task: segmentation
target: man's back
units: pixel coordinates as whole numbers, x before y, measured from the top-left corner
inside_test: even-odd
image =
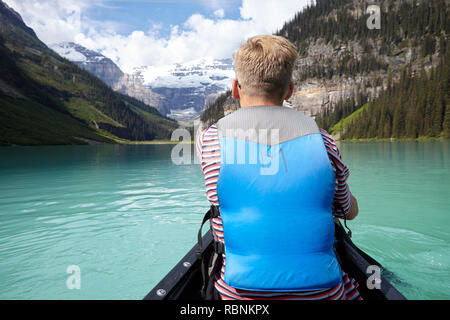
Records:
[[[235,288],[260,291],[268,290],[283,291],[291,291],[324,289],[337,285],[340,281],[341,271],[333,250],[334,234],[334,224],[332,214],[332,204],[334,193],[335,179],[320,132],[314,120],[295,110],[276,106],[256,106],[238,110],[217,123],[220,148],[220,173],[217,184],[217,190],[221,215],[226,239],[225,248],[227,259],[227,267],[225,273],[225,281]]]
[[[213,284],[222,299],[280,298],[285,299],[338,299],[359,297],[355,283],[341,270],[333,250],[334,233],[333,218],[348,214],[352,205],[352,197],[346,182],[348,171],[331,136],[319,129],[314,120],[294,110],[280,107],[294,92],[292,73],[297,55],[296,47],[284,38],[277,36],[264,35],[250,38],[239,49],[234,56],[236,76],[232,83],[232,97],[240,100],[241,109],[223,119],[203,132],[198,141],[198,146],[208,199],[220,214],[211,218],[211,225],[216,242],[216,254],[224,257],[221,271],[211,277],[217,276]],[[215,264],[212,270],[217,270],[219,264]]]
[[[296,197],[282,197],[284,201],[291,201],[288,205],[291,213],[282,218],[277,184],[282,188],[281,193],[289,192],[289,183],[277,174],[261,175],[260,171],[249,172],[242,160],[251,161],[251,148],[241,148],[237,139],[233,144],[221,143],[221,139],[226,140],[226,135],[238,138],[242,141],[261,138],[267,145],[271,144],[270,131],[278,129],[281,146],[277,151],[278,159],[278,170],[274,172],[286,177],[296,177],[295,171],[311,172],[311,166],[318,168],[316,163],[305,163],[308,159],[301,159],[303,155],[312,155],[300,147],[295,155],[288,150],[284,151],[284,143],[295,140],[295,138],[316,136],[320,137],[320,142],[311,146],[322,146],[329,166],[332,172],[332,186],[325,184],[321,181],[308,178],[306,182],[326,189],[316,189],[305,198],[309,201],[318,198],[313,194],[331,195],[331,201],[336,190],[334,202],[340,203],[341,210],[334,211],[335,218],[347,213],[349,205],[351,195],[345,182],[348,171],[331,136],[322,130],[318,129],[313,119],[289,108],[260,106],[241,109],[222,119],[218,123],[205,130],[199,137],[198,144],[207,191],[207,196],[213,205],[225,208],[231,207],[235,214],[231,221],[238,221],[228,225],[231,232],[227,232],[227,223],[222,216],[212,219],[211,224],[215,238],[225,244],[238,238],[238,247],[245,244],[246,254],[255,255],[255,247],[259,246],[276,253],[275,259],[284,253],[289,255],[304,248],[309,251],[308,240],[313,241],[322,235],[326,243],[333,240],[333,219],[330,199],[324,202],[329,204],[329,215],[321,215],[326,223],[317,223],[316,210],[305,204],[301,190],[296,192]],[[226,280],[227,266],[238,271],[233,272],[248,280],[252,271],[263,270],[260,263],[253,261],[253,267],[246,275],[239,263],[236,269],[231,265],[233,257],[228,248],[223,256],[223,266],[216,278],[215,287],[222,299],[252,299],[256,298],[273,299],[327,299],[360,298],[357,288],[357,284],[344,273],[340,275],[337,284],[313,290],[300,289],[299,284],[304,280],[300,277],[296,285],[292,280],[295,275],[289,270],[295,270],[306,275],[304,267],[295,266],[279,259],[270,266],[274,271],[288,276],[294,286],[276,290],[268,288],[273,285],[273,275],[266,274],[267,279],[266,288],[240,288]],[[250,215],[241,214],[249,205],[248,185],[254,185],[253,179],[264,177],[273,179],[262,197],[253,197],[253,207]],[[265,208],[263,219],[267,218],[265,227],[254,223],[251,216],[255,214],[255,207]],[[225,167],[235,164],[245,170],[238,175],[232,175]],[[220,190],[225,186],[218,180],[221,175],[231,179],[226,189]],[[233,146],[233,156],[226,160],[226,148]],[[253,276],[256,283],[264,284],[264,275]],[[316,275],[322,275],[330,271],[313,264],[319,271]],[[285,234],[293,234],[288,247]],[[282,220],[283,224],[274,229],[274,222]],[[273,158],[265,162],[269,167],[274,165]],[[304,217],[308,207],[312,216]],[[238,155],[240,149],[246,153],[244,157]],[[250,226],[254,233],[250,234],[246,226]],[[261,150],[257,150],[257,157],[261,158]],[[228,199],[225,193],[236,195]],[[271,211],[275,214],[270,217],[266,213]],[[241,165],[237,164],[241,157]],[[323,230],[317,230],[318,225]]]

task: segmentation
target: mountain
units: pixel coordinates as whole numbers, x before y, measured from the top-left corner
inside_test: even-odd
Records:
[[[427,72],[423,68],[419,74],[412,76],[410,67],[406,68],[397,82],[390,81],[386,89],[381,91],[376,98],[359,107],[353,112],[346,116],[343,110],[354,105],[350,99],[336,105],[333,110],[328,110],[318,116],[316,120],[328,129],[330,133],[343,139],[361,139],[420,138],[428,137],[439,138],[450,138],[450,108],[448,108],[450,75],[450,54],[442,57],[440,64]],[[342,113],[341,117],[335,117],[340,112]]]
[[[384,0],[376,2],[380,6],[381,29],[368,29],[367,24],[370,14],[366,11],[368,4],[362,0],[316,0],[315,4],[309,6],[295,15],[294,19],[286,23],[277,33],[295,43],[299,54],[294,71],[295,92],[289,102],[290,106],[316,118],[320,126],[333,132],[337,137],[349,138],[415,138],[427,136],[439,137],[446,136],[445,116],[448,112],[447,103],[449,99],[448,73],[436,71],[449,63],[448,37],[450,29],[449,0],[428,1],[422,0]],[[214,118],[233,110],[234,106],[226,102],[230,99],[223,99],[222,112],[215,106],[216,112],[207,112]],[[352,126],[365,128],[357,123],[364,123],[373,128],[370,132],[359,135],[364,129],[353,130]],[[416,87],[427,82],[433,82],[425,89]],[[412,86],[412,79],[420,77],[422,81]],[[411,94],[412,91],[421,92],[421,97]],[[435,94],[439,94],[438,99],[431,98]],[[345,119],[345,125],[337,123]],[[377,108],[378,112],[372,112],[372,108]],[[420,107],[418,101],[424,101]],[[408,118],[400,122],[401,117]],[[410,128],[406,131],[406,122]],[[401,82],[400,88],[396,85]]]
[[[124,73],[112,60],[97,52],[86,48],[78,44],[71,42],[63,42],[50,45],[50,47],[61,56],[76,64],[102,80],[115,91],[131,96],[144,103],[153,106],[166,115],[165,110],[168,109],[164,97],[154,92],[143,86],[139,78],[135,76]]]
[[[0,145],[83,144],[91,141],[106,142],[113,142],[119,139],[138,140],[167,139],[177,124],[173,121],[162,116],[156,109],[128,96],[115,92],[98,78],[57,54],[37,38],[33,30],[25,25],[19,14],[0,0]]]
[[[143,66],[135,69],[131,75],[123,72],[113,61],[99,53],[72,42],[64,42],[49,46],[56,52],[101,79],[114,90],[133,97],[157,108],[162,115],[181,121],[196,119],[208,104],[212,102],[222,93],[231,87],[231,81],[234,77],[232,59],[213,60],[209,59],[201,59],[184,63],[178,63],[170,65],[152,66]]]
[[[369,18],[364,2],[355,0],[334,0],[332,1],[317,1],[317,6],[308,8],[298,15],[279,32],[298,45],[300,55],[297,82],[301,85],[312,80],[319,80],[329,87],[331,82],[347,84],[347,91],[331,101],[324,101],[320,109],[314,114],[319,125],[343,139],[373,139],[443,137],[450,137],[447,103],[449,99],[449,80],[448,63],[450,59],[448,47],[448,38],[450,29],[449,0],[421,1],[402,0],[398,1],[387,0],[379,2],[381,14],[381,29],[362,28]],[[314,50],[326,46],[345,48],[343,56],[336,55],[330,50],[325,50],[319,57]],[[296,31],[308,28],[308,35]],[[317,20],[320,11],[320,25],[311,23]]]
[[[179,63],[171,65],[157,66],[146,66],[134,69],[133,75],[140,79],[144,86],[164,97],[169,107],[161,112],[170,117],[179,120],[191,120],[199,117],[199,116],[206,106],[212,102],[222,93],[231,88],[231,80],[234,79],[234,71],[232,59],[222,59],[218,60],[206,59],[201,59],[184,63]]]
[[[116,83],[124,74],[114,62],[108,58],[94,51],[88,49],[82,46],[72,42],[63,42],[61,43],[53,44],[49,47],[61,56],[75,63],[79,66],[93,74],[110,86]]]

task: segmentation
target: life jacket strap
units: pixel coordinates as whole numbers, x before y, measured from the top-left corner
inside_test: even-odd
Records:
[[[218,206],[211,205],[210,209],[206,212],[202,221],[200,228],[198,232],[198,243],[196,253],[197,258],[201,261],[201,270],[203,282],[201,290],[201,294],[202,298],[208,300],[217,299],[217,293],[215,292],[214,285],[215,276],[222,264],[222,258],[221,256],[224,252],[224,247],[223,243],[216,240],[216,237],[214,240],[214,248],[215,254],[211,256],[209,263],[203,255],[202,230],[204,223],[209,220],[220,216],[220,211]]]
[[[341,204],[338,202],[334,200],[333,203],[333,212],[336,212],[337,209],[340,209],[342,213],[344,211]],[[345,214],[344,214],[343,219],[344,221],[344,225],[347,230],[347,234],[349,237],[350,238],[352,237],[352,233],[351,229],[347,226],[347,219]]]
[[[220,215],[220,211],[218,206],[211,205],[210,209],[206,212],[202,221],[200,228],[198,232],[198,243],[196,253],[197,258],[200,259],[202,258],[203,245],[202,240],[202,229],[205,222]]]
[[[214,250],[217,254],[221,255],[225,253],[225,247],[223,242],[218,241],[214,241]]]

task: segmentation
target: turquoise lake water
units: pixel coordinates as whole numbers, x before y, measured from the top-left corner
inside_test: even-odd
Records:
[[[198,228],[204,213],[209,207],[205,197],[203,178],[198,165],[174,165],[169,158],[173,145],[111,146],[113,145],[89,146],[10,147],[0,148],[0,299],[141,299],[194,244]],[[348,223],[353,232],[353,241],[396,275],[390,278],[398,289],[410,299],[450,299],[450,142],[425,142],[340,143],[340,149],[351,172],[349,183],[352,191],[359,201],[360,215],[353,221]],[[66,283],[69,276],[66,269],[72,265],[78,266],[81,273],[80,289],[68,289]]]

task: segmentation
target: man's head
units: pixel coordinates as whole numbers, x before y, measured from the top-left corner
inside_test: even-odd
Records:
[[[293,69],[297,55],[297,51],[294,45],[283,37],[270,35],[260,35],[248,39],[238,50],[234,55],[235,72],[237,81],[233,82],[233,97],[238,98],[243,96],[262,99],[276,100],[283,101],[288,95],[292,94],[293,87],[292,80],[292,75]],[[239,87],[239,93],[236,91]]]

